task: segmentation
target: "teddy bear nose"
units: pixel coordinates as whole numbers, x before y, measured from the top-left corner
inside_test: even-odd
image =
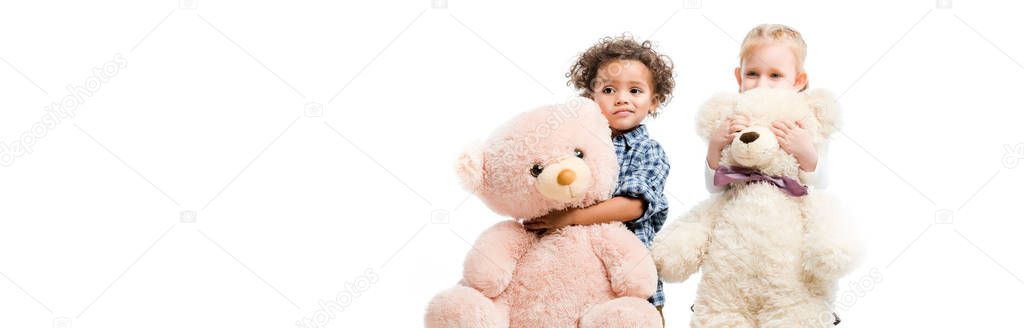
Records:
[[[576,175],[574,171],[567,169],[560,171],[557,177],[558,184],[564,186],[572,184],[576,180]]]
[[[759,134],[756,132],[750,131],[752,132],[747,132],[742,134],[740,137],[740,141],[747,144],[753,142],[759,138]]]

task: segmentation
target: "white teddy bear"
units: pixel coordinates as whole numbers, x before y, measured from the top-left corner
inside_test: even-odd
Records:
[[[652,252],[662,279],[672,282],[683,281],[700,269],[703,274],[697,293],[691,327],[831,327],[835,319],[831,308],[840,277],[852,271],[860,257],[860,249],[853,232],[833,208],[833,201],[816,190],[809,190],[800,183],[799,165],[794,157],[782,150],[769,126],[775,120],[801,120],[819,150],[830,135],[837,130],[838,107],[829,93],[817,89],[802,94],[791,90],[760,88],[737,94],[717,95],[703,105],[698,114],[698,132],[706,139],[729,115],[742,114],[751,119],[751,124],[724,149],[720,167],[715,176],[716,185],[730,185],[724,192],[714,195],[668,225],[655,237]]]

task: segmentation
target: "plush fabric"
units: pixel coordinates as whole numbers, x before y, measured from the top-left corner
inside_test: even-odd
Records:
[[[666,281],[683,281],[700,269],[702,273],[690,327],[829,327],[833,325],[832,306],[838,279],[853,270],[860,257],[860,250],[853,231],[842,218],[832,199],[816,190],[803,197],[792,196],[770,182],[752,182],[737,180],[726,190],[697,205],[686,214],[668,224],[655,238],[652,253],[661,276]],[[819,148],[838,127],[838,109],[829,93],[818,90],[802,93],[778,89],[754,89],[741,94],[723,94],[710,99],[698,112],[698,130],[705,139],[730,114],[744,114],[751,118],[752,126],[737,134],[737,138],[724,149],[720,166],[755,170],[766,176],[785,177],[790,180],[798,179],[799,166],[794,158],[781,149],[769,126],[775,120],[802,120]],[[749,132],[757,133],[757,138],[741,137]]]
[[[523,113],[502,126],[487,141],[471,147],[459,158],[456,170],[464,186],[475,194],[496,213],[513,218],[494,225],[480,235],[465,260],[462,283],[438,294],[429,303],[425,317],[425,327],[657,327],[661,325],[660,313],[646,299],[654,292],[657,282],[657,273],[647,248],[621,223],[566,227],[541,235],[525,230],[520,220],[531,220],[556,210],[584,207],[609,198],[615,186],[618,169],[616,157],[610,141],[611,132],[597,105],[588,99],[574,98],[566,104],[546,106]]]

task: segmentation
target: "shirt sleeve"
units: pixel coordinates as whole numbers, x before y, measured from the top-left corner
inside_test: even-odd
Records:
[[[642,216],[629,222],[636,223],[644,222],[657,213],[668,210],[667,198],[664,195],[664,188],[670,169],[670,164],[664,151],[658,143],[650,141],[643,144],[637,149],[638,153],[633,157],[633,161],[625,168],[627,171],[613,196],[624,196],[644,200],[645,206]]]
[[[707,191],[712,194],[722,193],[726,189],[726,185],[718,186],[714,185],[714,178],[715,170],[711,169],[706,160],[706,158],[704,162],[705,182]]]
[[[798,177],[802,183],[809,187],[816,189],[826,189],[829,183],[826,157],[827,153],[827,147],[822,147],[818,153],[818,162],[815,171],[811,172],[806,172],[800,169]]]

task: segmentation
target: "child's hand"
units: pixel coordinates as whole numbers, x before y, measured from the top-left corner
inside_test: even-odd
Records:
[[[528,222],[524,223],[524,225],[527,230],[534,231],[555,230],[562,227],[575,224],[574,220],[575,216],[573,215],[578,209],[567,209],[560,211],[555,211],[541,217],[533,219]]]
[[[806,172],[811,172],[815,171],[818,158],[816,150],[811,137],[805,129],[802,121],[774,121],[771,128],[779,141],[780,146],[788,153],[793,155],[797,160],[802,170]]]
[[[750,123],[749,118],[743,115],[733,115],[726,118],[719,127],[714,131],[709,139],[707,162],[711,169],[717,169],[720,160],[722,149],[733,141],[737,133],[749,127]]]

